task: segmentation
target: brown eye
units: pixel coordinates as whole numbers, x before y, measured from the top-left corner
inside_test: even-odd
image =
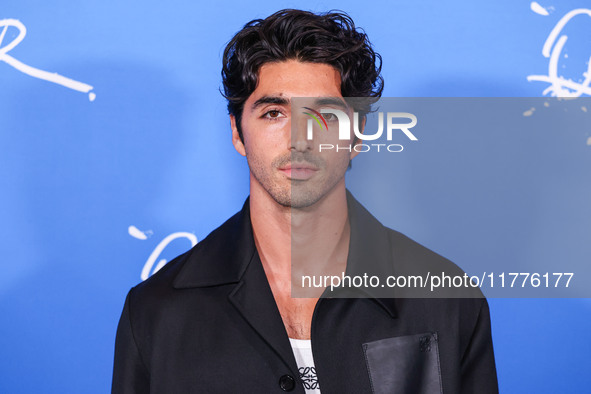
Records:
[[[333,121],[337,120],[337,118],[335,114],[331,113],[323,113],[322,115],[327,122]]]
[[[263,116],[263,118],[274,120],[284,117],[280,110],[268,110]]]

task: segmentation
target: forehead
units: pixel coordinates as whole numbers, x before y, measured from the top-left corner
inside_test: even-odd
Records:
[[[281,96],[289,99],[293,97],[341,97],[341,81],[340,74],[335,68],[330,65],[321,63],[308,63],[295,60],[289,60],[289,61],[266,63],[259,70],[257,87],[247,101],[255,100],[264,96]]]

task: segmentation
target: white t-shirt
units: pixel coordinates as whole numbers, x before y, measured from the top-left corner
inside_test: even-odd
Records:
[[[299,374],[305,388],[306,394],[320,394],[320,390],[313,357],[311,344],[311,340],[304,340],[289,338],[297,364]]]

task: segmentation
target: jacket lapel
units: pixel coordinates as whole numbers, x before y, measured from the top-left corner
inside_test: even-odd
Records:
[[[292,372],[297,377],[297,366],[285,328],[261,263],[258,253],[255,253],[241,281],[230,295],[230,300],[250,325],[275,352]]]
[[[255,246],[250,217],[249,199],[247,199],[241,211],[228,220],[195,246],[187,262],[174,280],[173,285],[176,289],[215,286],[237,283],[234,289],[229,296],[229,301],[238,311],[248,324],[273,350],[287,367],[297,376],[297,366],[284,326]]]

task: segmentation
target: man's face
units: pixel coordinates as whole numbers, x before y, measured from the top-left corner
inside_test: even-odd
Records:
[[[350,160],[357,153],[346,150],[332,150],[319,153],[318,144],[329,143],[349,146],[353,141],[336,141],[337,133],[325,131],[315,130],[313,140],[307,140],[306,127],[308,118],[304,113],[303,108],[295,108],[290,99],[297,97],[321,98],[331,97],[342,98],[340,87],[340,73],[329,64],[307,63],[291,60],[282,62],[268,63],[259,68],[258,86],[245,103],[241,121],[243,141],[239,138],[234,117],[231,117],[233,132],[233,142],[237,151],[247,158],[251,176],[251,196],[260,193],[268,193],[279,205],[295,208],[303,208],[313,205],[339,186],[344,186],[344,176]],[[321,109],[315,103],[315,99],[309,99],[306,104]],[[329,126],[329,130],[338,130],[332,119],[333,126]],[[325,104],[322,108],[334,106]]]

